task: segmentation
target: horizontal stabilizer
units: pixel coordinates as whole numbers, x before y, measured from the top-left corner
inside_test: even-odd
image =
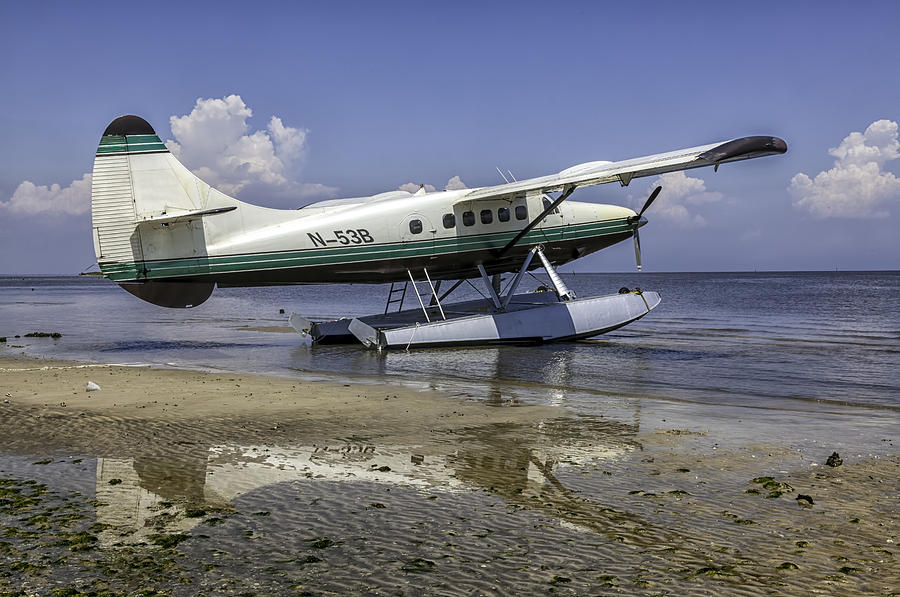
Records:
[[[164,224],[194,220],[204,216],[220,214],[235,210],[236,206],[223,207],[185,212],[174,214],[164,214],[153,216],[143,217],[139,222],[144,222]]]

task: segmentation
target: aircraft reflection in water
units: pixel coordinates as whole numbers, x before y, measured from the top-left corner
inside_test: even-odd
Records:
[[[139,456],[132,458],[97,458],[97,499],[107,505],[97,509],[98,522],[112,525],[99,537],[105,546],[146,541],[149,534],[188,532],[203,520],[184,516],[185,508],[230,509],[233,500],[254,490],[278,483],[303,480],[376,483],[416,488],[427,492],[487,490],[519,505],[598,532],[613,524],[610,514],[598,519],[599,505],[574,495],[556,476],[567,468],[617,460],[640,446],[633,440],[637,425],[580,418],[547,420],[535,426],[505,424],[469,429],[452,436],[453,441],[423,445],[386,445],[338,442],[313,446],[194,445],[173,456]]]

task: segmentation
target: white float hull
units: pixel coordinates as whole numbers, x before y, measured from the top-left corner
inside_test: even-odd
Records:
[[[532,295],[517,295],[504,312],[492,312],[486,300],[444,306],[447,320],[431,317],[432,321],[427,322],[421,310],[320,323],[314,323],[295,315],[290,321],[301,334],[312,336],[313,340],[325,343],[350,339],[350,334],[367,347],[381,349],[445,346],[481,345],[503,343],[539,343],[586,338],[611,331],[641,318],[661,302],[657,292],[628,293],[556,302],[554,294],[549,292]]]

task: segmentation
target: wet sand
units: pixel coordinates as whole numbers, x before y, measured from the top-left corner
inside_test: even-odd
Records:
[[[404,386],[318,382],[312,383],[273,377],[143,367],[61,362],[2,356],[0,360],[0,388],[9,402],[4,404],[7,424],[16,423],[7,433],[6,449],[17,447],[17,436],[25,437],[25,446],[38,428],[52,428],[45,440],[44,449],[73,449],[86,424],[97,421],[141,421],[154,421],[156,425],[180,427],[180,434],[204,433],[204,428],[216,427],[213,421],[240,420],[249,428],[258,427],[267,441],[298,429],[327,436],[364,430],[367,434],[421,435],[480,424],[525,423],[568,415],[562,408],[534,406],[498,409],[475,401],[463,401],[434,392],[421,393]],[[97,436],[84,443],[95,447],[97,440],[110,443],[110,450],[130,441],[97,428]],[[93,415],[75,427],[50,423],[89,414]],[[86,391],[88,381],[100,385],[100,391]]]
[[[244,375],[70,363],[0,357],[0,516],[5,530],[0,542],[0,589],[47,595],[54,589],[133,592],[152,589],[164,594],[592,594],[891,595],[900,585],[897,557],[900,457],[845,454],[841,467],[827,467],[821,447],[794,447],[759,430],[760,443],[742,446],[692,430],[642,427],[638,421],[579,416],[557,407],[515,405],[513,401],[469,399],[385,385],[350,385]],[[85,392],[89,380],[103,389]]]

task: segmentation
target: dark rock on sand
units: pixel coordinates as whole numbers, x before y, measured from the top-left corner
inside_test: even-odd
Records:
[[[832,467],[837,467],[842,465],[843,461],[837,452],[833,452],[826,461],[825,465]]]
[[[805,508],[810,508],[813,506],[814,502],[812,497],[808,495],[803,494],[799,494],[796,498],[798,505]]]
[[[795,564],[791,562],[784,562],[778,566],[777,569],[782,570],[796,570],[800,568]]]

